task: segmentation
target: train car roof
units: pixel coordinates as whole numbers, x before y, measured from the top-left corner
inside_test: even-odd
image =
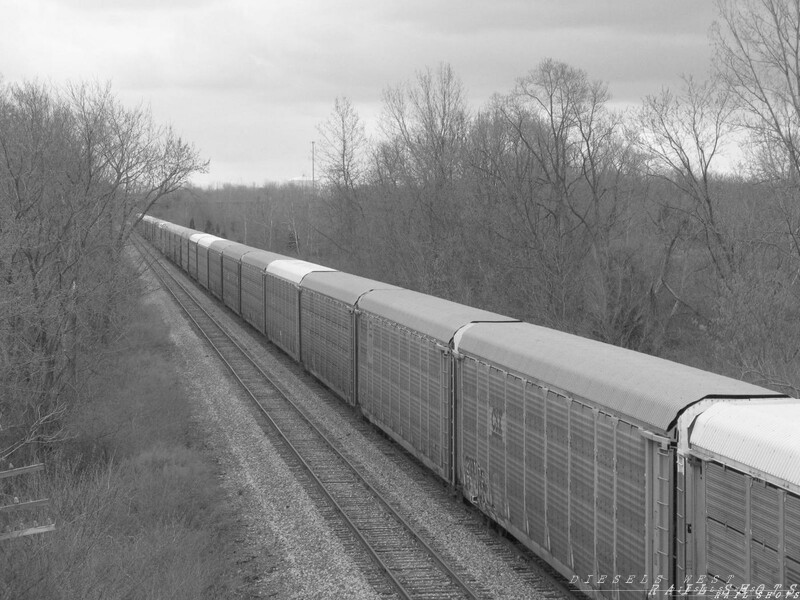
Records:
[[[269,251],[255,249],[242,257],[242,263],[252,265],[260,269],[265,270],[273,262],[277,260],[292,260],[288,257]]]
[[[305,261],[296,259],[288,259],[284,260],[276,260],[269,264],[266,271],[271,274],[288,280],[294,283],[299,284],[305,276],[314,271],[333,271],[333,269]]]
[[[203,247],[208,248],[214,243],[218,241],[228,241],[217,236],[210,234],[206,234],[205,236],[197,239],[197,245]]]
[[[193,229],[170,222],[166,222],[166,228],[172,232],[176,233],[182,237],[187,238],[191,235],[195,233],[201,233]]]
[[[439,340],[448,345],[458,330],[470,323],[486,321],[495,322],[512,322],[517,320],[505,316],[406,289],[396,289],[392,290],[376,290],[364,295],[358,303],[359,308]]]
[[[733,398],[778,397],[783,395],[758,386],[634,351],[527,323],[475,324],[461,332],[456,342],[456,351],[474,356],[499,367],[531,377],[547,387],[552,387],[581,399],[591,405],[609,409],[611,413],[666,433],[674,424],[675,419],[688,406],[707,397]]]
[[[192,237],[191,236],[202,232],[186,227],[180,226],[179,235],[188,240]]]
[[[222,238],[220,238],[210,243],[209,248],[214,250],[222,255],[222,252],[225,247],[235,243],[229,240]]]
[[[189,238],[190,242],[192,242],[197,243],[200,239],[208,236],[215,237],[217,237],[203,232],[199,232],[192,234]]]
[[[223,256],[232,258],[237,259],[241,259],[244,255],[257,249],[237,242],[232,242],[231,244],[224,247],[222,251]]]
[[[310,272],[302,281],[302,287],[330,297],[349,305],[353,306],[362,295],[375,289],[402,289],[397,286],[339,271]]]
[[[790,489],[796,493],[800,492],[800,437],[797,430],[800,423],[800,401],[796,399],[770,401],[717,403],[711,406],[696,418],[689,437],[691,448],[703,456],[722,462],[762,480],[766,480]]]

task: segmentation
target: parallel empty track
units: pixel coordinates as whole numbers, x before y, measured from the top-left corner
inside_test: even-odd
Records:
[[[468,574],[439,555],[365,478],[354,464],[344,456],[291,399],[279,383],[275,382],[195,299],[197,288],[193,293],[163,265],[146,244],[139,240],[137,246],[159,279],[220,357],[264,416],[268,427],[279,435],[271,438],[286,462],[297,469],[297,477],[306,487],[324,517],[352,555],[377,593],[388,597],[445,599],[482,597],[484,593]]]

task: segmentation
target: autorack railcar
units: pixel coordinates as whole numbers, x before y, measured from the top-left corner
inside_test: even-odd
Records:
[[[233,310],[236,314],[241,316],[241,261],[243,256],[255,250],[255,248],[238,243],[233,243],[226,246],[222,249],[222,299],[224,304]]]
[[[191,235],[198,232],[192,229],[170,223],[165,226],[167,237],[168,257],[176,264],[186,271],[188,267],[188,247],[189,239]]]
[[[308,274],[302,279],[302,292],[300,296],[300,358],[304,367],[351,405],[356,404],[356,318],[356,306],[361,297],[376,289],[400,289],[399,287],[339,271],[316,271]]]
[[[393,290],[377,289],[366,294],[358,301],[358,346],[357,350],[358,404],[363,414],[445,480],[454,483],[455,449],[452,442],[454,436],[451,343],[455,334],[463,327],[478,321],[515,321],[507,317],[405,289]]]
[[[198,243],[201,238],[214,237],[202,232],[198,232],[190,235],[188,242],[188,266],[187,271],[191,278],[196,281],[198,278]]]
[[[197,263],[197,280],[200,285],[209,290],[209,251],[212,244],[222,241],[227,241],[222,238],[213,235],[207,234],[196,239],[196,243]]]
[[[714,403],[698,414],[689,414],[678,421],[682,441],[678,451],[679,500],[685,521],[679,528],[685,532],[685,570],[697,593],[701,576],[707,581],[717,577],[740,591],[746,584],[754,595],[760,588],[774,591],[776,584],[782,585],[784,594],[792,584],[800,594],[800,434],[800,402],[794,399],[778,399],[767,402],[746,401]]]
[[[218,300],[223,301],[223,252],[224,248],[236,243],[225,239],[221,239],[212,242],[208,247],[207,258],[208,256],[208,289]]]
[[[307,274],[317,271],[333,271],[333,269],[305,261],[292,259],[273,261],[267,266],[265,280],[266,330],[267,338],[298,362],[300,358],[300,304],[301,282]]]
[[[739,398],[774,398],[776,394],[770,390],[654,357],[526,323],[507,324],[477,324],[463,332],[456,341],[458,399],[458,479],[467,498],[569,577],[576,575],[584,582],[591,574],[608,576],[596,586],[613,597],[641,598],[642,578],[670,581],[682,574],[674,559],[680,551],[666,532],[674,529],[675,511],[676,418],[689,406],[711,396],[718,402]],[[614,582],[616,573],[627,576]]]
[[[255,249],[242,256],[241,263],[241,303],[242,317],[262,334],[266,334],[266,299],[266,272],[268,265],[277,260],[291,260],[291,258],[276,253]]]

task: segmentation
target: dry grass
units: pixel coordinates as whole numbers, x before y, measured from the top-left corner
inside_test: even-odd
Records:
[[[41,493],[53,499],[49,514],[56,519],[56,532],[0,542],[0,599],[196,599],[236,596],[226,588],[224,543],[232,518],[220,508],[225,506],[213,467],[203,453],[191,445],[191,407],[179,384],[164,325],[154,310],[135,307],[128,332],[112,347],[91,380],[91,396],[71,413],[68,428],[72,438],[47,459],[48,467],[40,482]]]

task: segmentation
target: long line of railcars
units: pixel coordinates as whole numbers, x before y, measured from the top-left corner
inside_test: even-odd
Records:
[[[246,246],[145,216],[140,223],[144,236],[208,290],[461,493],[467,499],[586,592],[615,600],[677,593],[768,593],[776,597],[800,596],[800,402],[761,387],[393,286]]]

